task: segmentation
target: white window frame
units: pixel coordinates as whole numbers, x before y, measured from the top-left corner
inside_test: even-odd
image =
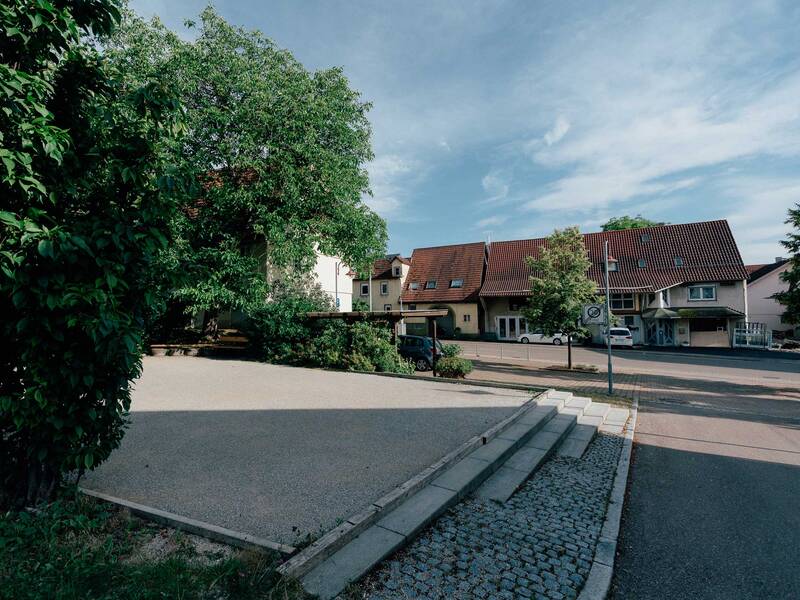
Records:
[[[458,279],[454,279],[450,280],[450,288],[463,288],[463,284],[464,282],[462,278],[456,278]]]
[[[466,322],[471,322],[471,315],[469,314],[464,314],[463,317],[463,321]]]
[[[608,263],[608,271],[611,272],[619,272],[618,261],[614,260],[610,260]]]
[[[409,285],[409,290],[418,290],[419,288],[419,283],[417,282],[410,282]]]
[[[434,289],[434,291],[437,287],[437,281],[435,280],[427,280],[425,284],[425,290]]]
[[[360,286],[360,295],[363,296],[368,296],[369,294],[369,283],[361,283]]]
[[[702,302],[717,301],[716,284],[700,284],[698,285],[692,285],[688,287],[687,294],[687,300],[693,302]],[[692,298],[692,290],[696,289],[701,291],[698,293],[700,294],[700,298]],[[709,298],[705,297],[704,289],[712,289],[712,297]]]
[[[387,296],[389,293],[388,286],[388,282],[384,281],[383,281],[381,282],[380,283],[380,295],[383,296]]]
[[[392,305],[390,304],[384,304],[384,311],[387,312],[391,311],[392,309]]]

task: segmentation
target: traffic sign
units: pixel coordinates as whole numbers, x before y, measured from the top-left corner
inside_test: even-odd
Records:
[[[605,306],[601,304],[590,304],[583,307],[582,316],[582,320],[584,324],[605,324]]]

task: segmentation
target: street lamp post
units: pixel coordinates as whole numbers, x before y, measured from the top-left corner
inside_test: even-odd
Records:
[[[612,358],[610,330],[610,297],[609,274],[609,264],[608,260],[609,250],[609,243],[607,239],[604,243],[604,256],[605,278],[605,290],[606,316],[605,320],[606,328],[606,338],[608,361],[607,369],[608,375],[608,391],[609,395],[613,395],[613,381]]]

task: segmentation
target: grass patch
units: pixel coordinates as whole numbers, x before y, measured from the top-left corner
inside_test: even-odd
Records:
[[[595,402],[599,402],[630,409],[632,406],[633,402],[632,398],[623,396],[618,394],[612,395],[601,393],[584,394],[590,397]]]
[[[0,595],[3,600],[65,599],[142,600],[171,598],[227,600],[244,599],[295,600],[306,597],[297,584],[282,580],[275,571],[281,560],[279,553],[239,550],[144,521],[103,502],[79,495],[60,500],[36,512],[11,512],[0,515]]]

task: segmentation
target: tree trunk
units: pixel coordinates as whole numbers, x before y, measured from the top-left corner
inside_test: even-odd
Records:
[[[568,334],[567,344],[568,356],[568,369],[571,370],[572,368],[572,341],[571,334]]]

